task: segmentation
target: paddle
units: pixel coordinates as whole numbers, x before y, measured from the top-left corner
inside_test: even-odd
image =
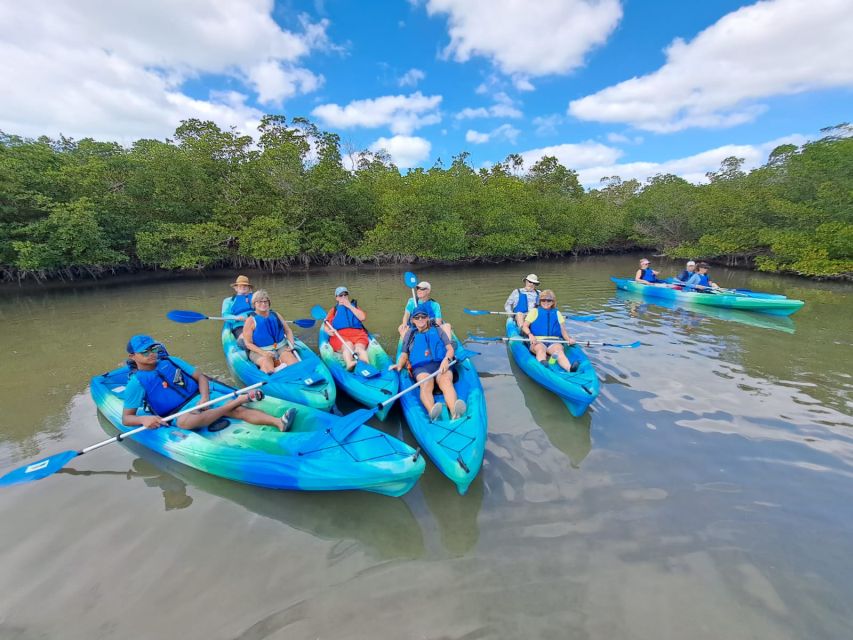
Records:
[[[325,437],[330,436],[338,442],[342,441],[355,430],[375,415],[377,411],[392,403],[407,393],[422,385],[428,380],[434,378],[442,372],[437,370],[386,400],[372,408],[359,409],[343,417],[333,426],[307,442],[304,449],[298,453],[300,455],[315,450],[308,447],[317,447],[325,444]],[[454,359],[448,363],[450,367],[457,363],[459,359]],[[468,351],[466,357],[476,353]]]
[[[70,450],[56,454],[12,471],[0,477],[0,486],[7,486],[42,479],[57,472],[68,462],[72,459],[112,443],[121,441],[147,429],[142,426],[127,432],[121,433],[116,436],[92,445],[78,451]],[[259,382],[185,409],[164,418],[163,421],[171,421],[178,417],[217,403],[225,399],[237,396],[262,386],[266,382]]]
[[[636,348],[641,346],[641,341],[636,341],[632,343],[624,344],[576,340],[574,344],[583,347],[600,347],[627,348]],[[489,342],[493,341],[512,342],[529,342],[531,338],[525,338],[521,337],[513,338],[498,336],[494,337],[478,336],[469,333],[468,338],[475,341]],[[563,344],[572,344],[567,341],[553,338],[547,337],[537,337],[537,340]]]
[[[169,319],[178,323],[189,324],[205,320],[239,321],[245,319],[239,316],[225,316],[221,317],[211,316],[207,316],[198,312],[186,310],[171,310],[166,315]],[[297,319],[289,322],[303,328],[312,328],[316,322],[311,319]]]
[[[463,310],[466,314],[473,315],[500,315],[513,316],[516,314],[512,312],[498,311],[476,310],[465,308]],[[579,322],[586,322],[598,320],[598,316],[591,314],[585,315],[565,315],[567,319]]]
[[[331,324],[325,320],[326,312],[320,305],[314,305],[311,310],[311,314],[314,319],[321,322],[334,335],[339,339],[342,345],[351,355],[355,360],[355,373],[365,378],[372,378],[380,375],[380,371],[368,362],[361,361],[354,350],[346,344],[345,340]]]
[[[418,282],[417,276],[412,272],[404,272],[404,284],[411,289],[412,295],[413,305],[416,307],[418,303],[416,295],[415,288]]]

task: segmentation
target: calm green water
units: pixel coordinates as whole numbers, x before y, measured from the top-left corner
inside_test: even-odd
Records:
[[[571,326],[575,335],[594,340],[644,343],[640,349],[589,351],[603,384],[601,395],[584,418],[574,420],[558,399],[534,384],[510,361],[504,344],[468,345],[482,353],[476,360],[488,400],[490,436],[482,473],[464,498],[430,466],[418,486],[401,500],[361,493],[312,495],[253,489],[174,465],[132,444],[114,445],[73,461],[72,468],[50,478],[0,491],[0,639],[183,638],[187,639],[408,638],[783,639],[852,637],[853,563],[853,287],[716,269],[719,284],[782,292],[808,303],[791,321],[747,315],[721,317],[652,305],[615,292],[608,275],[634,273],[634,257],[610,257],[486,267],[420,268],[458,334],[502,335],[500,318],[465,316],[462,307],[497,309],[525,274],[533,270],[572,313],[595,312],[600,320]],[[179,326],[165,319],[165,311],[179,307],[216,314],[234,273],[201,279],[4,294],[0,303],[2,362],[0,373],[0,473],[40,456],[88,445],[114,433],[97,414],[87,391],[88,378],[119,364],[128,335],[145,330],[209,373],[228,378],[215,322]],[[292,275],[250,274],[273,294],[273,304],[289,317],[307,317],[313,303],[331,304],[333,286],[346,283],[368,314],[369,325],[390,348],[407,294],[400,271],[363,269]],[[412,441],[397,409],[379,427]],[[316,345],[316,330],[302,337]]]

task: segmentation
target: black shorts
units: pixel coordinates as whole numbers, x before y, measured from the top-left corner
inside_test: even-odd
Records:
[[[441,362],[429,362],[414,368],[412,373],[415,380],[415,382],[420,374],[431,374],[435,372],[439,369]]]

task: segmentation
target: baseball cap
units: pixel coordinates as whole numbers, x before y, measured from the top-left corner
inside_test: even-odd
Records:
[[[423,316],[428,317],[429,313],[426,305],[420,304],[414,308],[412,314],[412,318],[419,316]]]
[[[336,297],[341,295],[344,293],[349,293],[347,287],[343,286],[338,286],[335,290],[335,295]]]
[[[426,281],[422,281],[417,284],[417,288],[422,289],[431,290],[431,286],[429,282]]]
[[[686,264],[687,266],[691,266],[691,265],[695,266],[696,264],[696,262],[692,260],[689,260]]]
[[[126,348],[128,354],[140,353],[155,345],[162,346],[162,345],[149,336],[144,334],[138,334],[131,337]]]

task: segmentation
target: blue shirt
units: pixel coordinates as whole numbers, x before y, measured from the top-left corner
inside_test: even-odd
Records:
[[[125,389],[123,394],[125,410],[137,410],[144,404],[145,396],[145,391],[141,383],[137,380],[135,376],[131,376]],[[169,356],[173,363],[180,368],[186,373],[192,375],[196,368],[177,357],[173,356]]]
[[[429,302],[432,306],[433,313],[435,318],[442,319],[442,314],[440,304],[430,298]],[[405,308],[405,312],[408,312],[410,316],[414,310],[415,306],[413,299],[409,298]]]

